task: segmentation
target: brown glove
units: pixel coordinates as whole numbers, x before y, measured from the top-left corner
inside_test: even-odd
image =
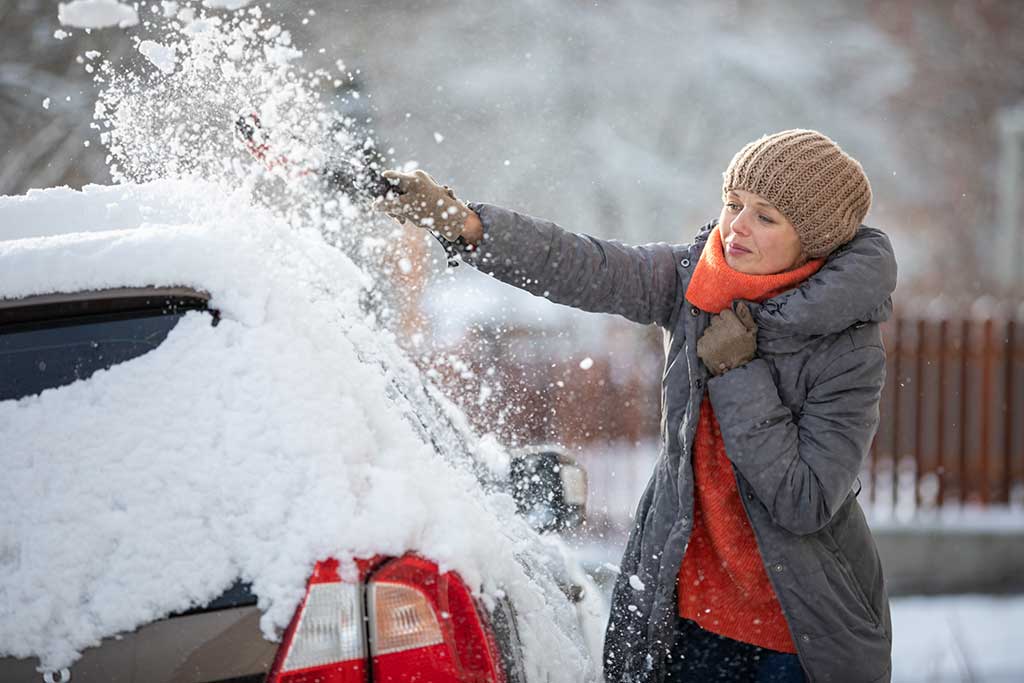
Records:
[[[697,353],[713,375],[718,376],[729,370],[741,366],[755,357],[757,346],[757,327],[747,305],[741,302],[737,305],[735,314],[732,309],[725,309],[719,314],[712,317],[710,324],[697,343]]]
[[[408,219],[415,225],[436,232],[449,241],[455,241],[461,234],[470,211],[466,205],[456,198],[452,190],[446,186],[441,186],[428,174],[422,170],[417,170],[412,173],[405,173],[394,171],[384,171],[383,176],[393,188],[388,194],[375,200],[373,209],[387,213],[401,223]]]

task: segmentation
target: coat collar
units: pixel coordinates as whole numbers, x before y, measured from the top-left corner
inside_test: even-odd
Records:
[[[820,269],[797,287],[762,302],[746,301],[758,325],[758,349],[776,353],[790,353],[799,350],[818,337],[840,332],[859,323],[874,323],[886,321],[892,313],[892,293],[896,287],[897,267],[891,243],[887,235],[879,229],[861,225],[851,241],[835,250]],[[718,221],[714,220],[702,227],[695,238],[694,246],[700,253],[707,243],[708,235]]]

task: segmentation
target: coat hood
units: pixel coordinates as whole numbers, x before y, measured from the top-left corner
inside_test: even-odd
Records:
[[[758,348],[775,353],[795,352],[818,337],[843,331],[854,324],[883,322],[890,317],[892,309],[892,295],[897,283],[897,266],[891,242],[883,231],[861,224],[852,240],[831,253],[823,266],[799,286],[760,303],[747,301],[758,327]],[[696,238],[703,250],[711,230],[719,222],[715,220],[703,227]]]

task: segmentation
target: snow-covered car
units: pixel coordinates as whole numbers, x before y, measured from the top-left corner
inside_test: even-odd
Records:
[[[49,189],[0,200],[0,520],[0,681],[475,681],[595,681],[605,605],[557,536],[538,534],[521,512],[545,530],[578,521],[585,498],[585,475],[567,457],[547,450],[511,456],[492,440],[474,435],[461,415],[418,372],[358,302],[365,275],[314,231],[289,228],[244,199],[208,185],[181,180],[141,185]]]

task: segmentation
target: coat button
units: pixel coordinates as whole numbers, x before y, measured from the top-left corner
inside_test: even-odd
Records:
[[[701,389],[703,385],[703,380],[697,378],[694,382],[694,387],[697,389]]]
[[[681,515],[681,520],[685,526],[689,524],[689,515],[685,514]]]
[[[689,259],[683,258],[680,263],[684,268],[689,267],[690,263]]]
[[[691,307],[690,312],[691,316],[696,317],[699,315],[699,309],[695,307]]]
[[[801,635],[801,640],[804,642],[809,642],[811,639],[809,634],[805,633]]]
[[[773,567],[773,568],[776,573],[780,573],[784,571],[784,567],[782,563],[776,563]]]
[[[748,492],[746,495],[746,496],[748,500],[752,501],[754,500],[754,496],[753,493]]]

